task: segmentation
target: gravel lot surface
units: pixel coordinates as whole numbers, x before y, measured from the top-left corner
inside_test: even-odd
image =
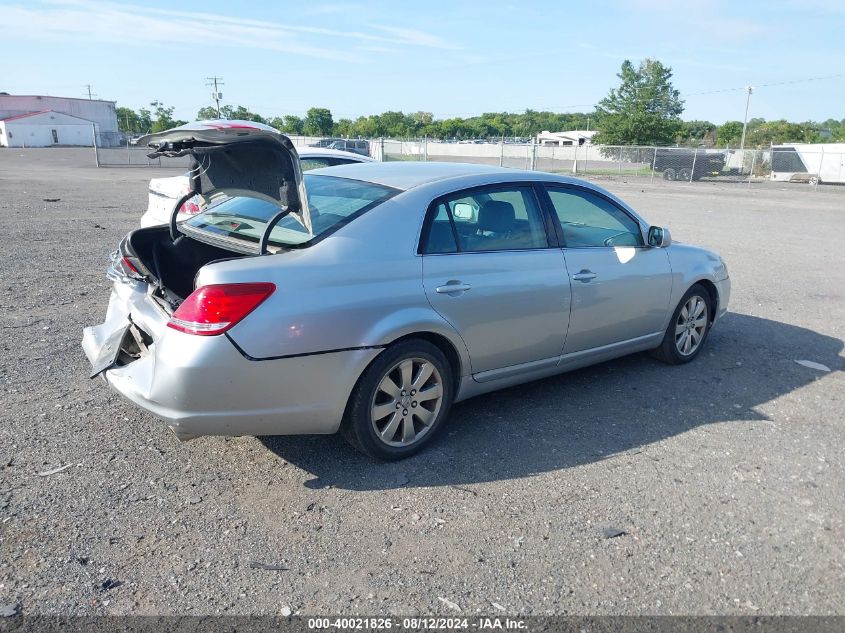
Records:
[[[675,239],[717,249],[728,263],[733,283],[732,312],[714,329],[703,354],[689,366],[669,367],[640,354],[457,404],[447,430],[430,450],[403,462],[385,465],[367,460],[336,437],[205,438],[182,444],[155,418],[133,407],[88,374],[89,366],[79,345],[82,327],[102,321],[111,287],[104,274],[108,254],[144,211],[148,178],[179,173],[164,169],[96,169],[91,150],[5,150],[0,151],[0,295],[2,418],[0,425],[0,606],[18,603],[25,614],[288,614],[478,614],[845,614],[845,372],[845,248],[845,188],[752,184],[604,182],[655,223],[670,225]],[[823,363],[831,372],[798,365],[796,359]]]

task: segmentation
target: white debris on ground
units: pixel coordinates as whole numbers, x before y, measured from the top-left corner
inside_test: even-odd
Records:
[[[813,361],[805,360],[795,360],[796,363],[805,367],[818,370],[820,371],[829,372],[832,370],[825,365]]]

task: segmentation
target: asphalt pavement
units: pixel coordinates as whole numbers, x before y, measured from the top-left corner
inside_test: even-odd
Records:
[[[102,321],[108,300],[107,256],[145,211],[148,178],[179,173],[165,168],[96,169],[92,149],[16,150],[0,150],[0,388],[0,604],[35,614],[707,614],[845,614],[845,373],[845,188],[764,183],[676,183],[610,179],[601,182],[655,223],[670,226],[674,239],[713,248],[726,259],[734,286],[730,312],[714,329],[701,356],[692,364],[673,368],[641,354],[469,400],[456,406],[445,432],[427,451],[400,463],[378,464],[351,450],[340,437],[204,438],[181,444],[159,420],[129,404],[89,374],[80,343],[82,327]]]

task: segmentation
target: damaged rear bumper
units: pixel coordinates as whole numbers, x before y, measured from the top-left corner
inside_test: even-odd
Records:
[[[243,356],[226,336],[193,336],[166,327],[166,317],[138,290],[116,283],[105,324],[84,329],[82,345],[92,365],[100,355],[102,346],[112,332],[130,322],[146,332],[152,340],[145,355],[127,364],[106,369],[102,374],[107,382],[127,399],[165,421],[181,440],[203,435],[227,435],[325,434],[337,431],[349,395],[359,375],[380,350],[362,349],[266,360],[250,360]],[[161,313],[154,317],[145,313],[145,307]]]

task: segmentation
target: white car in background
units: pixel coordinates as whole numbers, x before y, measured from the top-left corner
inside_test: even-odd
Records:
[[[141,218],[141,227],[147,227],[168,224],[175,204],[189,192],[189,179],[187,173],[179,176],[151,179],[148,190],[148,208]],[[373,158],[352,152],[320,147],[303,147],[298,153],[303,171],[325,167],[367,162],[375,162]],[[176,221],[181,221],[199,213],[201,209],[198,198],[195,196],[183,202]]]

